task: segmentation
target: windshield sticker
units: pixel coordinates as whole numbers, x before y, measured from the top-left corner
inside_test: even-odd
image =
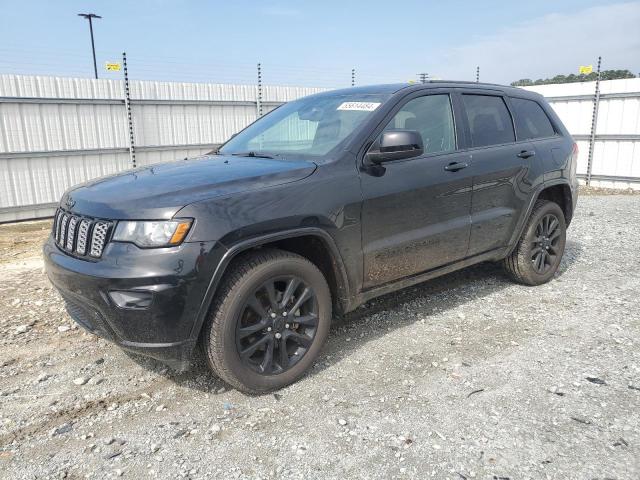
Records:
[[[336,109],[339,110],[364,111],[373,111],[382,103],[378,102],[344,102]]]

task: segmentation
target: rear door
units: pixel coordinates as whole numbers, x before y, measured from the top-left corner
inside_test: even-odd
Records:
[[[505,98],[500,91],[473,89],[459,92],[458,98],[463,109],[468,151],[472,158],[473,189],[471,211],[471,233],[467,255],[471,256],[483,253],[508,244],[522,211],[526,206],[531,188],[530,165],[534,154],[532,145],[529,141],[516,142],[513,119]]]
[[[368,288],[429,270],[463,258],[466,254],[470,231],[471,179],[468,153],[461,152],[458,148],[452,102],[448,90],[433,90],[416,93],[402,101],[373,134],[372,140],[378,138],[384,129],[410,129],[420,132],[424,143],[424,154],[418,157],[384,163],[384,171],[379,177],[363,171],[361,177],[363,195],[362,228],[364,259],[364,287]]]

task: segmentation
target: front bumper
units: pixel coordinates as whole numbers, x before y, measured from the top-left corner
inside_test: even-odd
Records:
[[[200,318],[207,307],[205,297],[213,273],[221,258],[224,248],[215,242],[185,243],[177,247],[153,249],[141,249],[132,244],[111,242],[107,246],[100,261],[87,261],[70,256],[58,248],[50,236],[43,248],[46,272],[53,285],[58,289],[65,301],[67,310],[72,318],[84,328],[128,350],[158,359],[177,369],[183,369],[187,367],[199,335]],[[151,296],[151,304],[144,308],[120,308],[109,294],[114,291],[135,292],[148,292]]]

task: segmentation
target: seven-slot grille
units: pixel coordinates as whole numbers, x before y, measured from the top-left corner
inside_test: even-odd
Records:
[[[69,213],[61,209],[58,209],[54,218],[53,230],[53,234],[56,244],[62,249],[70,253],[80,256],[88,256],[94,258],[100,258],[102,254],[108,238],[113,222],[102,220],[91,219]]]

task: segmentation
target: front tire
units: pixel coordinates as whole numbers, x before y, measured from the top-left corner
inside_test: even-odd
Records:
[[[331,294],[325,278],[318,268],[306,258],[289,252],[273,249],[266,249],[246,254],[232,264],[224,278],[212,306],[203,337],[203,348],[210,368],[222,379],[239,390],[249,393],[263,393],[281,388],[298,380],[315,361],[327,337],[331,320]]]
[[[520,240],[511,254],[503,260],[503,266],[507,273],[513,280],[526,285],[539,285],[547,282],[553,278],[560,264],[566,242],[566,224],[563,212],[559,205],[554,202],[543,200],[537,200],[531,213]]]

